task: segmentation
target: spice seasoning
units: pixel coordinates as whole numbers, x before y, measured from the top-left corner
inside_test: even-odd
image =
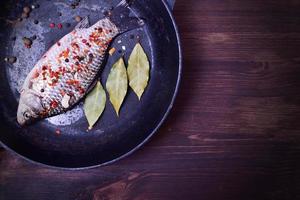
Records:
[[[58,135],[60,135],[61,134],[61,130],[58,129],[54,132]]]
[[[32,44],[32,40],[26,37],[23,37],[23,42],[25,46],[25,47],[30,48]]]
[[[56,25],[58,26],[57,27],[60,29],[62,29],[63,25],[60,23]]]
[[[29,14],[31,10],[30,7],[27,6],[23,8],[23,12],[28,14],[28,12]]]
[[[75,19],[75,21],[79,22],[83,19],[79,16],[76,16]]]
[[[109,50],[109,54],[112,56],[116,50],[115,48],[112,48]]]

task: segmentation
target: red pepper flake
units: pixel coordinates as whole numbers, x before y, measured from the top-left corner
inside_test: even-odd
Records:
[[[54,99],[50,104],[51,108],[53,108],[54,109],[58,107],[58,101],[57,103]]]
[[[78,86],[80,84],[78,80],[74,80],[73,83],[73,84]]]
[[[56,25],[58,26],[57,27],[60,29],[64,28],[62,27],[64,26],[60,23]]]
[[[61,130],[58,129],[54,132],[58,135],[60,135],[61,134]]]
[[[70,52],[69,48],[65,49],[67,50],[61,52],[59,55],[59,57],[62,57],[67,58],[68,57]]]
[[[85,90],[81,87],[78,88],[78,89],[80,93],[80,94],[84,94],[85,92]]]
[[[61,46],[61,43],[59,42],[56,43],[58,44],[56,45]]]
[[[75,48],[79,49],[79,45],[77,43],[73,42],[72,44],[71,42],[71,46],[74,48]]]
[[[59,72],[55,72],[54,75],[54,76],[57,80],[59,77]]]
[[[66,81],[66,84],[71,85],[72,85],[73,81],[74,80],[70,79]]]
[[[101,28],[99,28],[97,29],[99,33],[103,32],[103,29]]]
[[[78,80],[70,79],[65,82],[69,85],[76,85],[74,86],[79,85],[79,81]]]
[[[42,70],[45,70],[49,67],[45,65],[43,67],[42,65]]]
[[[83,44],[84,43],[87,43],[87,40],[86,39],[82,39]]]
[[[78,66],[77,68],[77,72],[79,72],[83,71],[81,66]]]
[[[79,59],[79,56],[77,55],[75,56],[73,56],[73,58],[74,60]]]
[[[54,72],[50,71],[50,78],[53,78],[54,76]]]
[[[55,28],[55,23],[50,23],[49,27],[51,28]]]

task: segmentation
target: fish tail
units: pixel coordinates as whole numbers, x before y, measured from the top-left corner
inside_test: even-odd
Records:
[[[134,0],[122,0],[111,12],[110,16],[109,17],[112,22],[117,26],[120,32],[121,33],[122,33],[138,28],[142,27],[144,24],[144,20],[139,17],[138,16],[131,7],[131,5]]]

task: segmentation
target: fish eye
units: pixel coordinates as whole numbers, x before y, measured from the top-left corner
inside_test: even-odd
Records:
[[[29,119],[30,117],[30,116],[29,112],[24,112],[23,115],[25,118],[25,119]]]

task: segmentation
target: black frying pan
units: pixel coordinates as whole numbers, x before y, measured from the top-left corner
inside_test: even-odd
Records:
[[[112,46],[118,50],[113,56],[109,57],[100,78],[104,84],[112,65],[123,53],[126,61],[136,41],[140,41],[145,49],[151,63],[151,76],[149,85],[140,102],[132,90],[129,90],[120,112],[120,118],[117,117],[109,100],[101,118],[93,130],[86,132],[88,125],[82,111],[82,104],[80,104],[71,111],[65,114],[49,119],[42,120],[26,127],[20,127],[16,121],[16,113],[19,96],[19,90],[27,74],[41,56],[53,43],[72,30],[76,24],[73,18],[77,15],[84,16],[88,15],[92,24],[101,18],[106,10],[117,4],[121,0],[81,0],[79,5],[76,9],[69,8],[73,1],[61,0],[7,0],[0,3],[1,10],[0,37],[1,45],[0,55],[1,59],[0,64],[0,139],[3,146],[32,161],[51,166],[66,168],[82,168],[102,165],[113,162],[131,153],[147,141],[158,129],[166,117],[172,106],[177,91],[181,73],[181,53],[178,33],[167,3],[161,0],[136,0],[132,6],[137,15],[144,19],[146,24],[143,29],[131,31],[116,38]],[[32,11],[29,18],[17,23],[13,22],[21,15],[24,6],[39,4],[39,8]],[[22,37],[29,37],[38,36],[33,42],[32,48],[28,49],[23,46]],[[7,56],[17,56],[17,62],[13,64],[7,63],[3,60]],[[53,23],[62,23],[63,29],[51,29],[48,24]],[[34,20],[39,20],[38,24],[34,24]]]

